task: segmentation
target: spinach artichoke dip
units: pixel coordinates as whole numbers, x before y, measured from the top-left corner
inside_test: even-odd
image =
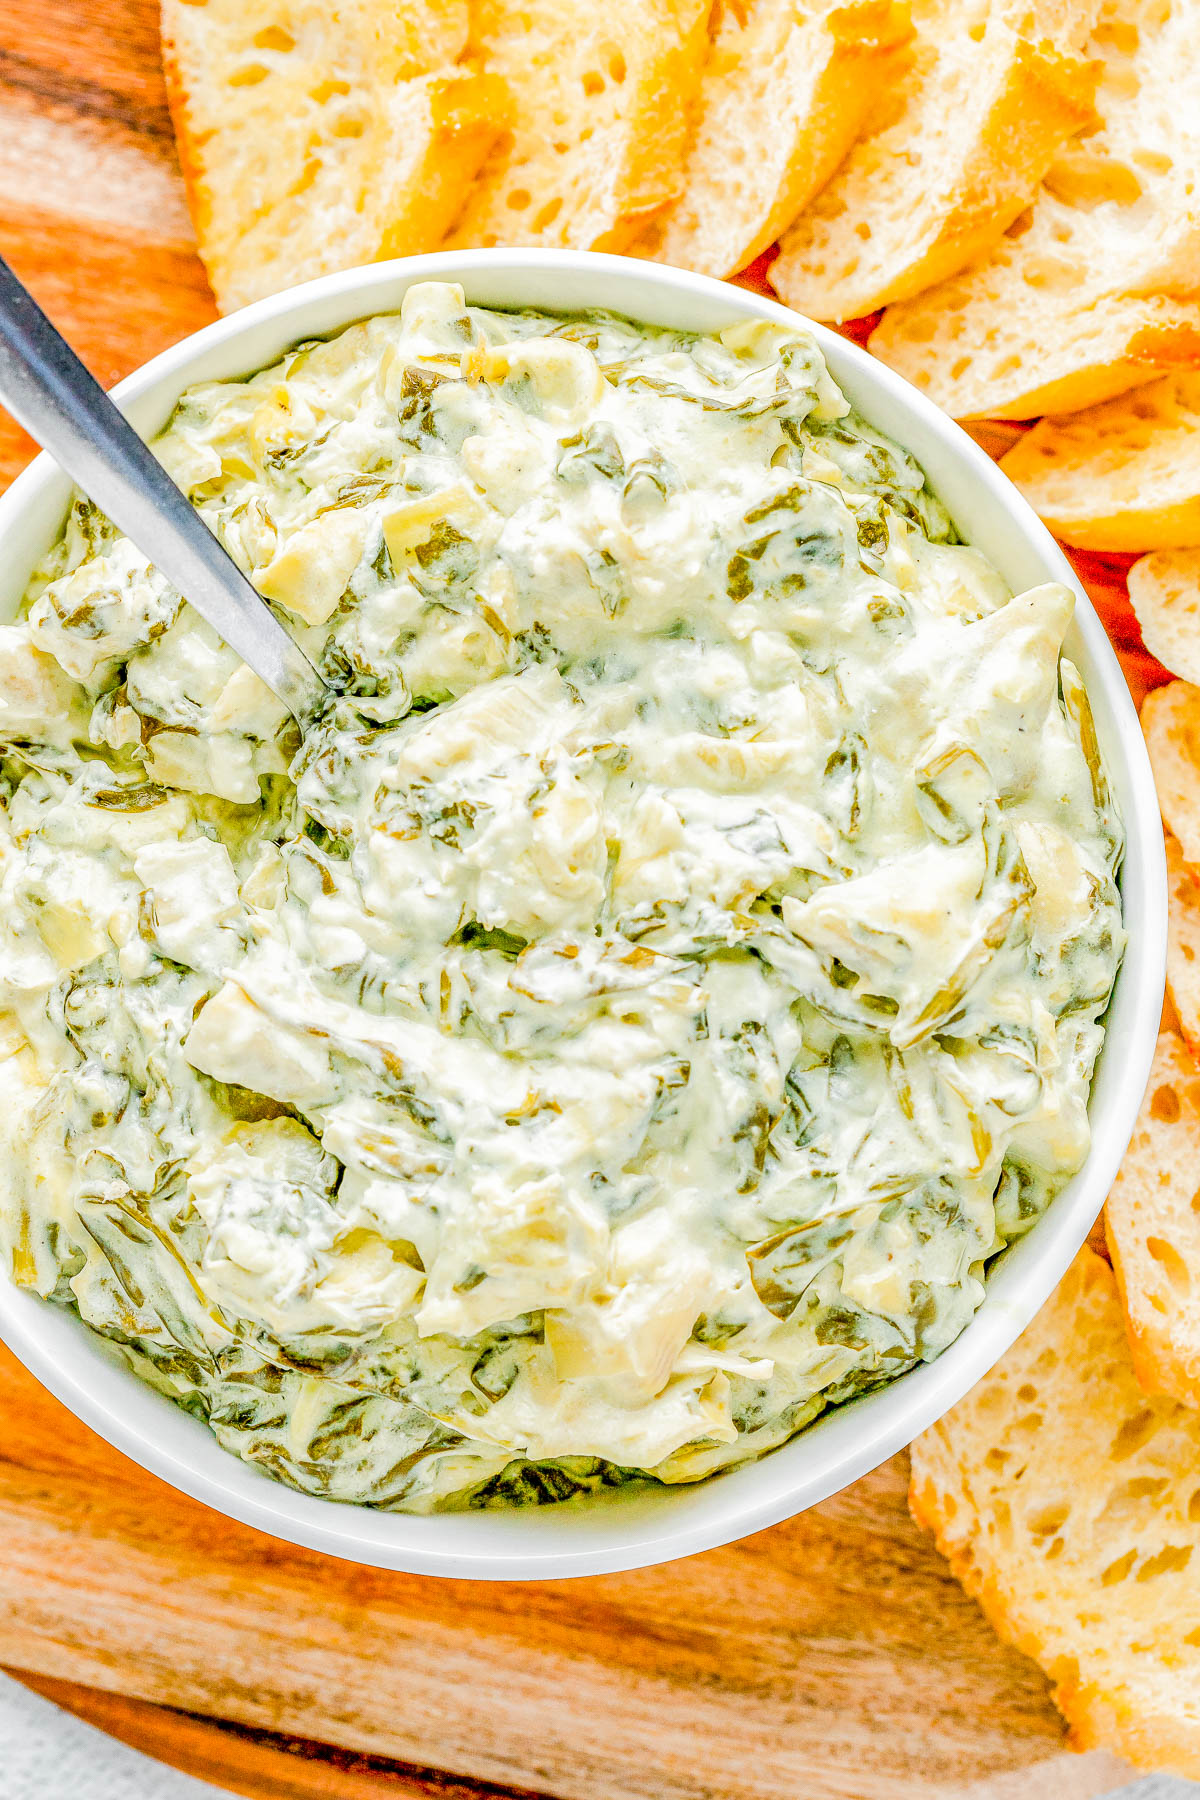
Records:
[[[853,414],[805,333],[759,322],[700,337],[595,314],[571,319],[467,309],[456,286],[414,287],[402,310],[297,348],[261,374],[192,388],[155,446],[162,461],[329,678],[335,697],[306,731],[92,505],[81,500],[0,640],[4,1255],[14,1281],[77,1314],[237,1455],[311,1495],[416,1511],[562,1497],[639,1478],[688,1483],[781,1443],[822,1411],[941,1353],[980,1306],[987,1259],[1033,1223],[1087,1153],[1089,1083],[1123,941],[1116,875],[1123,842],[1078,673],[1060,653],[1072,596],[1052,585],[1012,598],[981,555],[960,543],[913,459]]]

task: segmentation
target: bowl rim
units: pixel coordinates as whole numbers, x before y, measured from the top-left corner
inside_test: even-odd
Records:
[[[292,342],[333,335],[355,321],[397,309],[406,287],[425,280],[462,281],[473,304],[493,305],[495,291],[544,290],[518,303],[549,311],[580,311],[589,284],[628,289],[631,303],[601,302],[635,319],[704,313],[771,320],[812,332],[835,376],[868,418],[906,443],[907,434],[927,441],[944,465],[937,492],[951,480],[993,515],[991,535],[1006,557],[1070,586],[1076,598],[1075,634],[1090,667],[1086,680],[1114,782],[1122,788],[1127,842],[1122,888],[1129,939],[1114,995],[1102,1065],[1108,1092],[1097,1117],[1093,1087],[1091,1152],[1080,1170],[1029,1233],[991,1266],[984,1302],[959,1338],[940,1357],[822,1418],[766,1457],[692,1487],[549,1508],[417,1516],[302,1495],[223,1450],[210,1430],[131,1373],[111,1347],[69,1313],[0,1279],[0,1337],[42,1384],[110,1444],[196,1501],[283,1540],[362,1564],[442,1577],[498,1580],[564,1578],[649,1566],[740,1539],[820,1502],[884,1461],[937,1419],[992,1367],[1053,1291],[1097,1215],[1134,1126],[1157,1037],[1166,958],[1166,870],[1157,800],[1136,710],[1104,628],[1060,547],[990,457],[928,399],[858,345],[751,289],[658,264],[593,252],[497,249],[430,253],[335,273],[273,295],[187,336],[118,383],[112,394],[147,435],[161,427],[182,389],[197,380],[233,378],[269,365]],[[21,535],[23,521],[65,506],[70,484],[44,452],[0,496],[0,545]],[[31,559],[15,557],[5,571],[10,601],[23,588]],[[257,337],[278,339],[278,349],[239,358],[238,347]],[[40,555],[55,535],[37,523],[26,533]],[[963,532],[977,544],[982,528]]]

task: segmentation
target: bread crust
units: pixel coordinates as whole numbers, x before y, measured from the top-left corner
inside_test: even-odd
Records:
[[[611,0],[603,10],[572,11],[551,0],[474,0],[471,54],[505,80],[512,93],[511,128],[472,186],[447,241],[454,249],[504,244],[558,246],[624,252],[639,237],[648,221],[681,192],[685,131],[705,52],[710,0]]]
[[[334,13],[315,0],[208,0],[202,5],[162,0],[163,62],[180,161],[198,241],[218,303],[225,311],[312,275],[430,247],[443,237],[480,165],[506,125],[508,95],[502,85],[464,60],[468,45],[467,0],[348,0]]]
[[[1165,296],[1120,296],[1091,305],[1080,305],[1071,297],[1043,295],[1032,301],[1020,327],[1011,331],[1002,298],[988,286],[986,264],[886,311],[870,336],[869,349],[956,418],[968,420],[987,418],[1020,421],[1090,409],[1161,377],[1168,368],[1200,369],[1200,304]]]
[[[1155,552],[1141,558],[1127,571],[1128,592],[1148,651],[1173,674],[1200,687],[1200,547]]]
[[[1167,368],[1200,368],[1200,199],[1193,176],[1200,156],[1200,114],[1179,71],[1200,68],[1200,12],[1191,7],[1162,8],[1155,0],[1127,0],[1123,7],[1107,9],[1088,48],[1098,67],[1097,128],[1070,141],[1048,170],[1030,208],[1016,219],[986,258],[953,279],[889,308],[871,338],[872,350],[956,417],[1021,419],[1091,407],[1139,385]]]
[[[1200,1058],[1200,879],[1184,859],[1178,842],[1168,830],[1166,837],[1168,894],[1167,994],[1178,1018],[1181,1034],[1193,1057]]]
[[[1098,8],[1080,5],[1067,22],[1055,1],[991,0],[982,21],[950,0],[916,9],[916,37],[905,63],[892,69],[889,105],[881,106],[879,126],[861,139],[833,178],[784,235],[771,279],[785,301],[816,318],[839,320],[865,315],[952,276],[991,247],[1031,199],[1056,156],[1070,137],[1093,121],[1094,65],[1079,52]]]
[[[1200,372],[1185,369],[1097,406],[1064,418],[1044,418],[1001,458],[1000,466],[1056,535],[1072,544],[1092,550],[1121,551],[1182,547],[1200,543]]]
[[[1200,1595],[1200,1413],[1166,1398],[1145,1396],[1133,1376],[1114,1274],[1103,1259],[1085,1247],[1048,1305],[995,1370],[957,1407],[913,1445],[910,1508],[1004,1640],[1041,1663],[1077,1748],[1107,1747],[1142,1768],[1200,1775],[1200,1649],[1195,1631]]]
[[[912,31],[908,12],[893,0],[852,0],[830,7],[826,0],[755,0],[743,15],[729,7],[722,11],[691,115],[680,197],[658,214],[645,238],[633,246],[636,253],[719,277],[735,274],[771,245],[828,181],[859,136]]]
[[[1200,1183],[1200,1072],[1181,1037],[1173,1030],[1161,1034],[1143,1104],[1128,1151],[1105,1208],[1106,1238],[1122,1304],[1135,1375],[1148,1394],[1166,1394],[1192,1405],[1200,1399],[1200,1316],[1189,1299],[1193,1264],[1200,1280],[1200,1221],[1190,1205]]]

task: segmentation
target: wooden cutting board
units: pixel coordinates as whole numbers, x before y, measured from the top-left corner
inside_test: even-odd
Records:
[[[188,1770],[262,1800],[383,1800],[384,1795],[458,1800],[1070,1800],[1112,1792],[1131,1772],[1107,1755],[1071,1756],[1039,1670],[1000,1644],[906,1513],[906,1464],[899,1458],[829,1503],[740,1545],[654,1570],[558,1585],[440,1583],[341,1564],[276,1542],[184,1499],[92,1436],[0,1351],[0,1662],[80,1716]],[[211,318],[213,303],[192,243],[160,77],[154,0],[0,0],[0,247],[107,384]],[[1164,677],[1141,649],[1123,587],[1123,559],[1091,559],[1083,571],[1122,651],[1136,693]],[[0,417],[0,481],[17,472],[33,447]]]
[[[456,1793],[591,1800],[908,1800],[1008,1794],[1058,1800],[1110,1791],[1123,1775],[1112,1759],[1064,1755],[1061,1728],[1037,1668],[1001,1645],[905,1512],[905,1463],[898,1458],[833,1501],[733,1547],[648,1571],[546,1584],[443,1583],[344,1564],[276,1542],[175,1494],[82,1428],[9,1357],[0,1358],[0,1663],[103,1692],[68,1700],[80,1711],[157,1751],[258,1794]],[[269,1784],[286,1751],[115,1704],[111,1696],[130,1696],[272,1733],[299,1736],[407,1765],[403,1775],[360,1766],[360,1787],[314,1786]]]

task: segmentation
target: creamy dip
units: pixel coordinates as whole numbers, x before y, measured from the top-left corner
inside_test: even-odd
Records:
[[[805,333],[759,322],[700,337],[593,315],[571,319],[467,309],[456,286],[422,285],[389,315],[300,347],[249,380],[201,384],[184,395],[156,453],[329,677],[338,696],[303,738],[270,694],[124,538],[82,499],[0,643],[0,997],[5,1065],[2,1244],[14,1280],[77,1313],[239,1455],[311,1494],[411,1510],[562,1496],[639,1475],[688,1482],[782,1442],[819,1412],[942,1352],[981,1304],[986,1260],[1030,1226],[1087,1154],[1089,1083],[1123,940],[1115,876],[1122,842],[1079,676],[1060,651],[1073,600],[1057,585],[1012,598],[982,555],[960,543],[912,458],[852,413]]]

